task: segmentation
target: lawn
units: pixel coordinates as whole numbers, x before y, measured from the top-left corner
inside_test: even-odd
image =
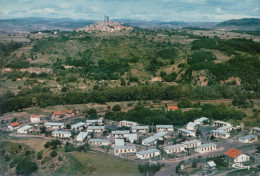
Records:
[[[83,163],[85,165],[91,166],[95,168],[96,169],[94,173],[94,175],[139,175],[139,170],[138,172],[137,164],[125,160],[119,159],[105,155],[101,154],[89,153],[73,152],[72,155],[73,156],[81,163]]]

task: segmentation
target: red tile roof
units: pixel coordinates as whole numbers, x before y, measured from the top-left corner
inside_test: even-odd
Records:
[[[225,155],[226,155],[234,159],[239,156],[239,155],[243,153],[243,152],[237,149],[233,148],[232,148],[226,152]]]
[[[63,113],[60,111],[54,111],[54,115],[61,115]]]
[[[12,127],[15,127],[20,125],[20,123],[18,122],[14,122],[10,124]]]
[[[72,114],[74,112],[71,110],[66,111],[67,114]]]
[[[35,115],[33,114],[29,117],[34,118],[40,117],[38,116],[40,115]]]
[[[168,110],[174,109],[172,110],[178,110],[178,106],[168,106]]]

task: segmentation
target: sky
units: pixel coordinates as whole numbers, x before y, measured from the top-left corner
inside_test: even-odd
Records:
[[[0,0],[0,19],[33,17],[60,18],[85,19],[86,20],[103,20],[104,15],[108,15],[111,19],[128,19],[147,20],[174,21],[197,22],[219,22],[231,19],[250,18],[260,18],[260,0]]]

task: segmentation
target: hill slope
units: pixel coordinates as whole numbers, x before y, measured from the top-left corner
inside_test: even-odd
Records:
[[[219,28],[220,28],[236,30],[256,30],[260,28],[260,19],[256,18],[245,18],[241,19],[236,19],[228,20],[218,24],[214,27]]]

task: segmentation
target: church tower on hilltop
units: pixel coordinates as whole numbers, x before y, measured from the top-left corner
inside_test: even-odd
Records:
[[[104,22],[110,23],[109,22],[109,16],[106,16],[105,14],[104,18]]]

